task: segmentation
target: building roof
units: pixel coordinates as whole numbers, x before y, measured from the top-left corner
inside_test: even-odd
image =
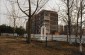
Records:
[[[47,12],[58,13],[56,11],[46,10],[41,10],[38,14],[42,13],[43,12]]]

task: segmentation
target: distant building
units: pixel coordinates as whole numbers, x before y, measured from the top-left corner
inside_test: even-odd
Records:
[[[64,25],[58,25],[58,30],[59,34],[64,34],[64,33],[65,29],[64,31],[65,27]]]
[[[76,33],[76,27],[77,29],[76,25],[71,25],[70,29],[71,33],[71,35],[75,35]],[[64,32],[63,30],[64,34],[66,34],[68,33],[68,25],[65,25],[64,28]],[[80,32],[80,26],[78,26],[78,35]]]
[[[32,34],[40,34],[41,33],[41,29],[44,25],[46,28],[46,34],[55,34],[53,33],[58,32],[58,13],[54,11],[44,10],[41,11],[37,14],[32,17],[32,24],[31,22],[32,26],[31,29],[32,27]]]

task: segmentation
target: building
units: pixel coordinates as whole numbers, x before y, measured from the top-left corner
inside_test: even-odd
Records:
[[[58,25],[58,30],[59,34],[64,34],[64,33],[65,29],[64,31],[65,27],[64,25]]]
[[[70,30],[70,33],[71,35],[75,35],[77,30],[77,28],[76,30],[77,26],[75,25],[71,25]],[[69,29],[68,30],[68,25],[65,25],[63,29],[64,29],[63,34],[65,34],[69,33],[68,31]],[[78,34],[80,33],[80,26],[78,26]]]
[[[37,14],[32,17],[32,24],[31,22],[32,26],[32,34],[39,34],[42,33],[40,32],[44,30],[44,29],[42,30],[43,29],[41,28],[46,27],[46,28],[45,32],[46,30],[46,34],[52,34],[56,32],[58,32],[58,16],[57,12],[53,11],[45,10],[40,11],[38,14]]]

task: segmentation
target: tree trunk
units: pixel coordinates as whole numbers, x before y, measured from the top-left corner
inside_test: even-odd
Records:
[[[1,35],[1,28],[0,30],[0,37]]]
[[[70,34],[71,22],[69,10],[69,0],[67,0],[68,12],[67,16],[68,14],[68,31],[69,43],[70,41],[70,37],[71,39]]]
[[[80,4],[81,6],[81,19],[80,26],[81,24],[80,29],[80,51],[82,54],[82,0]]]
[[[14,23],[13,34],[14,38],[15,37],[14,33],[15,35],[15,22],[16,20],[13,15]]]
[[[1,37],[1,32],[0,35]]]
[[[27,39],[27,43],[30,43],[31,41],[31,18],[29,18],[27,25],[27,35],[28,33]]]
[[[79,15],[78,13],[77,22],[76,31],[75,42],[76,43],[77,43],[78,31],[78,21]],[[79,11],[78,12],[79,14]]]
[[[76,43],[77,43],[78,31],[79,27],[78,22],[79,17],[80,7],[77,14],[77,22],[76,31],[75,42]],[[77,0],[76,0],[76,4],[77,2]]]
[[[68,39],[68,25],[67,28],[67,42],[69,42]]]
[[[27,39],[27,43],[30,43],[31,41],[31,4],[30,0],[28,1],[29,3],[29,16],[27,26],[28,27],[27,30],[28,28],[27,32],[28,36]]]

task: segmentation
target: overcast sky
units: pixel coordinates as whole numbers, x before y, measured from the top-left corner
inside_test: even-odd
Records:
[[[10,6],[8,1],[6,0],[0,0],[0,25],[3,24],[4,24],[10,25],[10,20],[9,20],[7,15],[9,14],[8,10],[10,11],[11,6]],[[61,3],[60,0],[49,0],[49,1],[45,6],[43,9],[50,10],[58,11],[59,7],[57,6],[62,4]],[[7,8],[8,8],[9,9],[7,9]],[[22,22],[23,22],[23,21],[22,20]],[[22,25],[22,24],[21,23],[21,25]]]

